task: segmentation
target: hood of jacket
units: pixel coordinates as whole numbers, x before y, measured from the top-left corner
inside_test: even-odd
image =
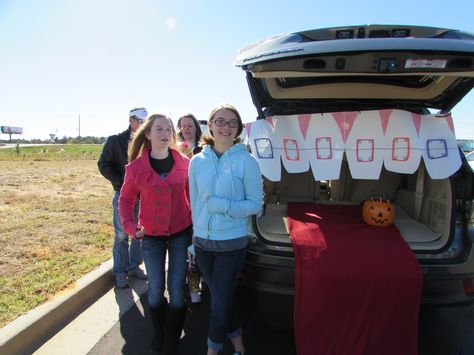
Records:
[[[216,176],[219,176],[218,168],[219,160],[224,161],[224,169],[230,172],[231,176],[233,173],[232,165],[229,159],[233,156],[238,154],[243,151],[246,153],[248,152],[246,145],[239,143],[233,145],[224,152],[221,157],[218,157],[216,153],[212,148],[212,146],[208,145],[204,146],[202,151],[203,155],[212,160],[214,171]],[[232,194],[235,194],[235,187],[233,179],[229,179],[232,189]]]
[[[229,155],[243,150],[247,151],[247,146],[241,143],[237,143],[239,144],[235,144],[225,151],[223,155],[222,156],[226,155],[224,154],[229,154]],[[211,154],[216,154],[213,150],[211,145],[205,145],[202,150],[202,153],[206,155]]]

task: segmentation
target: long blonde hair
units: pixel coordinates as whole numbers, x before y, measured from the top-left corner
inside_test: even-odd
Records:
[[[172,128],[172,139],[170,144],[170,148],[177,149],[177,137],[173,122],[169,117],[163,114],[154,114],[149,116],[145,121],[138,129],[135,133],[129,145],[128,150],[128,158],[129,162],[133,160],[142,155],[144,149],[151,149],[151,144],[150,140],[145,135],[150,132],[153,124],[156,119],[161,118],[168,120]]]

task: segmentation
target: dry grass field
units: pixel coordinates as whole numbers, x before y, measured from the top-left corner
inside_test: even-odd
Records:
[[[0,161],[0,327],[47,300],[62,290],[73,285],[75,281],[110,257],[113,240],[112,215],[111,201],[113,192],[110,184],[97,170],[96,157],[89,157],[90,160],[48,161]],[[96,154],[100,153],[100,146]]]

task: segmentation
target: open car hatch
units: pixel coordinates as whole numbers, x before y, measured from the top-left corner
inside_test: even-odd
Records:
[[[371,25],[364,25],[304,31],[271,37],[241,50],[235,64],[246,71],[249,88],[260,118],[283,114],[361,110],[399,109],[424,114],[430,109],[448,112],[474,87],[474,35],[455,30],[427,27]]]

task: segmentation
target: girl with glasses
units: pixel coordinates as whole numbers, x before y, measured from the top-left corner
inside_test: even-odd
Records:
[[[235,310],[234,295],[239,275],[244,263],[247,243],[247,229],[248,219],[251,215],[261,213],[263,192],[261,175],[257,161],[249,153],[246,146],[240,143],[239,137],[243,129],[243,123],[238,112],[232,105],[224,104],[213,109],[210,114],[208,124],[210,135],[201,140],[203,147],[202,152],[194,156],[190,164],[189,175],[191,206],[194,232],[193,241],[196,255],[202,274],[211,294],[210,313],[210,320],[207,343],[208,347],[207,355],[215,355],[222,349],[227,338],[231,340],[236,354],[243,355],[245,350],[242,340],[241,323]]]

